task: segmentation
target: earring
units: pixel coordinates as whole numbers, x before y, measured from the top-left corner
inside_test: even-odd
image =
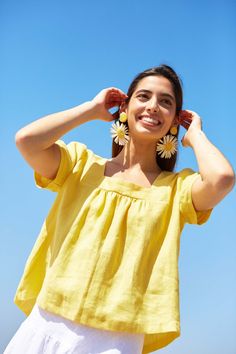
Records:
[[[170,128],[170,132],[172,135],[176,135],[177,133],[177,126],[173,126]]]
[[[116,121],[116,122],[112,124],[112,126],[110,130],[111,136],[114,140],[116,144],[124,146],[129,140],[129,138],[128,127],[118,121]]]
[[[127,120],[127,114],[124,112],[122,112],[119,117],[119,121],[123,123],[125,123]]]
[[[128,141],[129,140],[129,136],[128,127],[124,124],[127,120],[127,115],[125,112],[121,112],[123,113],[120,113],[119,120],[112,124],[112,126],[110,130],[111,133],[111,137],[115,139],[114,140],[116,144],[124,146]]]
[[[177,126],[173,126],[172,128],[171,126],[170,133],[172,134],[168,134],[158,141],[156,149],[161,158],[171,158],[177,151],[178,140],[177,139],[174,135],[178,134],[177,133]]]

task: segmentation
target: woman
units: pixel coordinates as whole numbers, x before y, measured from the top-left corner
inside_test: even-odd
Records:
[[[92,100],[71,109],[44,117],[21,129],[16,135],[16,144],[24,158],[34,170],[36,186],[59,193],[44,223],[37,241],[27,262],[24,273],[16,293],[15,302],[28,315],[4,353],[116,353],[129,354],[148,353],[165,346],[180,335],[178,269],[179,241],[185,223],[202,224],[208,220],[214,206],[222,200],[234,186],[235,178],[232,167],[222,154],[208,139],[201,129],[201,119],[194,111],[182,111],[182,91],[180,81],[173,69],[165,65],[143,71],[132,82],[127,94],[116,88],[105,88]],[[59,138],[74,128],[95,118],[110,122],[116,119],[111,129],[113,139],[113,158],[108,160],[95,154],[83,144],[74,141],[67,145]],[[190,146],[194,151],[198,163],[199,173],[187,168],[177,173],[173,172],[177,156],[177,140],[180,123],[187,131],[182,140],[183,147]],[[108,109],[119,106],[119,112],[111,114]]]

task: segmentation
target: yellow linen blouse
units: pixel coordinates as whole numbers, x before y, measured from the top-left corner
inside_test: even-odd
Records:
[[[57,192],[55,200],[44,222],[37,240],[27,261],[24,272],[15,295],[15,302],[28,316],[36,301],[43,309],[84,325],[108,330],[145,333],[143,354],[151,352],[167,345],[180,335],[178,263],[180,236],[185,223],[202,224],[207,221],[212,211],[196,212],[191,200],[191,185],[200,174],[190,169],[184,169],[178,173],[163,171],[156,179],[151,187],[144,187],[113,177],[103,176],[107,159],[94,154],[84,143],[72,142],[67,145],[61,140],[57,140],[61,153],[61,162],[57,175],[53,181],[34,172],[36,186]]]

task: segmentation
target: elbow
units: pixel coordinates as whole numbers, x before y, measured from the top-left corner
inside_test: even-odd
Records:
[[[229,192],[234,188],[235,184],[235,174],[233,170],[233,169],[228,172],[223,174],[219,179],[217,185],[218,189],[224,190],[228,192]]]
[[[19,145],[22,144],[23,138],[23,133],[22,135],[21,130],[19,130],[15,135],[15,143],[17,147],[21,146]]]
[[[15,143],[17,147],[21,146],[26,143],[27,139],[28,141],[28,136],[25,131],[24,129],[20,129],[20,130],[16,132],[15,137]]]
[[[16,145],[20,144],[24,138],[24,135],[21,128],[20,130],[16,132],[15,137],[15,141]]]
[[[30,144],[29,135],[28,136],[24,130],[25,129],[20,129],[15,135],[15,144],[17,148],[20,152],[21,154],[25,151],[29,151],[29,148],[31,151],[31,145],[33,144]]]

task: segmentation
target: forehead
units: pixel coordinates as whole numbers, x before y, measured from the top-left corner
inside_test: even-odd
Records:
[[[135,90],[135,92],[141,89],[144,89],[159,93],[160,92],[170,93],[174,94],[171,82],[166,78],[162,76],[158,76],[150,75],[152,76],[148,76],[140,80]]]

